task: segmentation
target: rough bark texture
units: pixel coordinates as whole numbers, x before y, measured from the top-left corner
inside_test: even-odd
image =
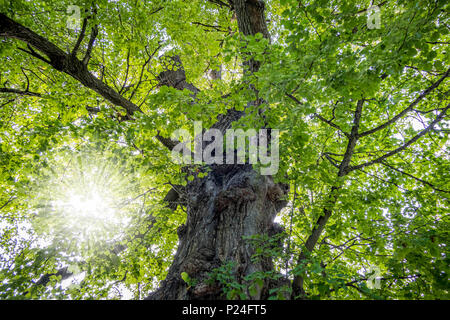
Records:
[[[187,202],[187,210],[188,214],[186,224],[178,227],[179,247],[166,279],[162,283],[160,288],[149,296],[148,299],[218,299],[223,298],[221,289],[219,285],[206,283],[212,270],[230,261],[236,262],[235,274],[237,282],[243,282],[243,277],[257,271],[269,271],[273,269],[272,260],[267,257],[253,263],[251,258],[254,253],[254,249],[250,243],[243,238],[258,234],[274,235],[282,230],[272,222],[276,214],[286,204],[282,198],[288,190],[281,185],[275,184],[269,176],[261,176],[248,165],[229,165],[227,166],[216,166],[205,179],[197,179],[187,185],[186,192],[183,196]],[[270,286],[275,284],[266,283],[252,298],[257,299],[267,298]],[[181,277],[181,272],[186,272],[191,278],[196,279],[197,283],[195,287],[188,287]]]

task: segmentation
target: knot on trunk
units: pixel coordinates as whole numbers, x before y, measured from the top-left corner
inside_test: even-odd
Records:
[[[216,200],[216,208],[219,213],[224,210],[230,206],[234,204],[246,202],[255,201],[256,199],[256,195],[254,191],[250,187],[244,188],[235,187],[231,189],[220,192]]]
[[[267,198],[272,202],[276,202],[280,200],[285,197],[288,193],[289,189],[289,186],[285,184],[279,183],[272,185],[268,187],[267,192]]]

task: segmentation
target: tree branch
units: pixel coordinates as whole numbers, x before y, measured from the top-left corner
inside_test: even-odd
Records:
[[[337,201],[337,194],[340,188],[339,186],[333,185],[328,195],[328,200],[323,209],[323,214],[318,219],[312,231],[305,244],[305,249],[300,254],[297,263],[299,265],[305,261],[307,257],[306,252],[311,252],[315,246],[319,238],[322,233],[327,222],[332,215],[333,209]],[[354,120],[348,143],[347,148],[342,161],[339,166],[338,178],[344,176],[348,173],[348,167],[358,139],[358,132],[362,113],[362,109],[365,99],[359,99],[356,108],[354,115]],[[304,279],[302,275],[296,275],[293,280],[292,285],[292,299],[303,298],[305,295],[303,284]]]
[[[137,91],[139,87],[142,82],[142,79],[145,68],[147,65],[159,50],[162,46],[162,44],[159,44],[155,50],[150,54],[147,53],[148,55],[148,59],[145,60],[143,65],[142,65],[138,82],[132,92],[129,98],[129,100],[131,100]],[[147,46],[146,48],[146,52],[147,52]]]
[[[384,160],[402,151],[415,142],[421,137],[431,130],[432,130],[434,126],[444,118],[448,109],[450,108],[450,104],[448,104],[432,123],[426,128],[403,145],[398,148],[393,150],[378,158],[360,165],[354,166],[348,168],[348,172],[370,166],[377,163],[381,163]]]
[[[315,118],[316,117],[323,122],[324,122],[334,128],[335,128],[340,131],[348,138],[350,138],[350,134],[349,134],[341,129],[341,128],[330,120],[325,119],[325,118],[320,115],[316,113],[314,113]]]
[[[335,128],[340,131],[348,138],[350,137],[350,134],[342,130],[342,128],[341,128],[330,120],[328,120],[321,116],[320,114],[314,113],[315,118],[316,117],[323,122],[324,122],[334,128]],[[285,93],[285,95],[291,99],[296,103],[300,105],[303,105],[303,103],[296,98],[296,97],[289,93]]]
[[[39,93],[34,92],[26,90],[21,90],[10,88],[0,88],[0,93],[12,93],[14,94],[32,96],[41,97],[41,94]]]
[[[78,50],[81,43],[84,38],[87,25],[87,21],[88,19],[87,17],[83,19],[83,23],[81,31],[76,43],[71,53],[72,56],[75,56]]]
[[[18,47],[18,49],[37,58],[46,63],[50,64],[51,62],[35,52],[28,44],[29,51],[28,51],[23,48]]]
[[[347,174],[348,167],[350,163],[354,150],[357,141],[359,137],[358,132],[362,113],[362,109],[364,101],[364,99],[362,99],[357,102],[357,105],[354,116],[354,120],[347,147],[345,154],[340,166],[338,176],[341,177]]]
[[[156,137],[157,140],[161,142],[164,146],[170,150],[171,150],[179,143],[176,141],[174,141],[169,138],[166,138],[160,135],[159,130],[158,132],[155,137]]]
[[[339,169],[339,165],[338,165],[336,160],[335,159],[331,157],[329,153],[325,152],[324,154],[323,152],[323,157],[324,155],[326,159],[335,167]]]
[[[96,26],[92,27],[90,39],[88,45],[88,47],[82,62],[86,67],[91,57],[91,54],[95,40],[98,34],[98,25],[94,25]]]
[[[129,117],[136,112],[142,112],[140,108],[129,100],[120,95],[120,94],[89,72],[87,66],[95,39],[98,32],[97,26],[93,26],[87,52],[82,62],[74,56],[66,53],[48,40],[4,15],[0,12],[0,36],[4,36],[17,39],[26,42],[31,51],[21,50],[38,58],[49,64],[57,70],[65,73],[77,80],[86,87],[93,90],[112,103],[125,109]],[[156,137],[161,143],[167,147],[174,145],[170,140],[157,135]],[[8,92],[31,95],[37,95],[36,93],[19,91],[14,89],[8,89],[4,88],[2,92]],[[44,53],[50,59],[48,60],[35,53],[31,46]]]
[[[228,30],[224,29],[223,30],[220,26],[216,25],[212,25],[206,24],[199,22],[191,22],[191,24],[202,26],[206,28],[211,28],[219,32],[228,32]]]
[[[433,190],[446,193],[450,193],[450,191],[437,188],[432,184],[426,181],[416,177],[411,174],[408,173],[390,165],[384,161],[381,161],[380,163],[385,166],[391,169],[409,177],[415,179],[415,180],[420,182],[425,185],[427,185],[433,189]]]
[[[16,99],[14,98],[15,99],[11,99],[0,105],[0,109],[1,108],[9,104],[10,103],[14,102]]]
[[[38,55],[32,50],[30,51],[22,50],[40,59],[49,64],[57,70],[65,73],[77,80],[86,87],[93,90],[115,105],[123,107],[130,116],[137,111],[141,112],[140,108],[128,100],[123,97],[117,92],[90,73],[85,64],[75,57],[67,53],[45,38],[39,35],[15,21],[0,12],[0,36],[17,39],[26,43],[29,48],[33,47],[46,55],[48,60]],[[85,59],[89,56],[96,33],[96,28],[92,28],[94,29],[91,37],[89,54],[87,53]]]
[[[390,120],[370,130],[363,132],[359,134],[359,137],[363,137],[371,134],[383,129],[397,121],[400,118],[410,111],[422,100],[430,93],[441,84],[442,81],[449,76],[450,72],[450,67],[443,76],[436,82],[429,87],[421,94],[406,108]]]

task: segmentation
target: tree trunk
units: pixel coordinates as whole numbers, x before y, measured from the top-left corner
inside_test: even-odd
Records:
[[[273,271],[273,265],[270,257],[265,257],[252,262],[252,256],[255,251],[251,244],[244,238],[254,235],[273,235],[282,231],[273,221],[277,213],[286,203],[281,199],[287,192],[286,186],[273,183],[271,176],[263,176],[258,173],[249,165],[223,165],[214,167],[207,177],[194,180],[186,186],[187,218],[186,224],[179,227],[178,231],[179,239],[179,246],[173,262],[166,278],[159,289],[151,294],[147,299],[218,299],[225,298],[219,283],[208,284],[209,274],[213,269],[230,262],[234,262],[233,272],[235,276],[235,281],[245,285],[244,277],[258,271]],[[269,289],[277,284],[266,281],[263,286],[251,293],[245,292],[250,299],[264,299],[268,297]],[[186,272],[191,279],[195,279],[195,286],[189,287],[181,277],[181,272]]]

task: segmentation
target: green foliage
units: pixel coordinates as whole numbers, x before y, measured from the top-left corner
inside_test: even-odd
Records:
[[[277,271],[265,271],[267,272],[257,271],[246,275],[243,279],[239,279],[236,273],[237,267],[236,262],[232,261],[227,261],[211,271],[206,282],[212,285],[219,285],[222,289],[224,297],[231,300],[236,299],[248,299],[258,297],[264,285],[271,281],[277,282],[282,276]],[[271,258],[275,261],[283,260],[286,256],[278,244],[285,238],[286,234],[280,234],[270,237],[266,235],[256,235],[248,237],[244,239],[254,249],[254,253],[251,258],[253,262]],[[273,288],[269,290],[269,299],[274,300],[283,300],[290,296],[291,288],[286,285]]]
[[[449,1],[414,0],[380,1],[380,28],[368,29],[366,12],[375,0],[322,1],[266,0],[271,42],[259,35],[245,37],[239,33],[233,12],[208,1],[64,1],[0,0],[0,11],[70,53],[82,30],[68,28],[69,5],[80,6],[81,19],[87,18],[86,34],[76,55],[81,60],[88,48],[90,29],[97,24],[99,32],[87,67],[91,73],[144,111],[133,115],[131,121],[124,121],[125,112],[74,79],[20,49],[27,49],[18,39],[0,38],[0,87],[25,91],[29,94],[0,93],[0,299],[100,299],[141,298],[156,288],[169,269],[178,240],[176,230],[187,218],[181,206],[174,213],[161,202],[171,185],[185,185],[189,179],[155,136],[169,137],[176,128],[192,130],[193,121],[202,121],[205,129],[230,108],[247,111],[235,126],[249,128],[273,127],[280,130],[280,166],[276,179],[290,184],[289,205],[277,216],[286,232],[276,237],[253,236],[245,239],[254,249],[254,261],[273,257],[275,269],[272,273],[255,273],[239,280],[232,260],[211,272],[211,281],[220,284],[227,299],[244,299],[258,295],[259,288],[282,275],[290,279],[302,275],[309,299],[449,299],[449,202],[450,180],[448,111],[436,125],[407,147],[381,161],[339,176],[339,166],[348,147],[358,100],[364,99],[359,134],[377,128],[405,110],[449,70]],[[365,164],[403,146],[423,131],[449,103],[448,77],[395,122],[357,139],[349,166]],[[84,196],[94,184],[114,209],[114,219],[102,221],[73,215],[74,208],[61,208],[73,195]],[[166,57],[179,54],[188,81],[201,90],[194,98],[189,92],[158,85],[158,74],[168,66]],[[305,243],[326,208],[333,211],[312,253],[306,251]],[[250,56],[262,64],[258,72],[243,75],[242,61]],[[291,293],[290,286],[282,286],[270,290],[270,299],[283,299]],[[379,269],[380,287],[371,289],[367,284],[371,268]],[[221,66],[222,79],[212,80],[206,73]],[[65,267],[76,276],[65,280],[58,272]],[[189,287],[196,284],[187,274],[181,276]],[[244,107],[257,98],[263,100],[263,105]],[[307,256],[302,262],[297,261],[301,251]]]
[[[222,288],[224,297],[229,300],[246,299],[248,298],[245,285],[241,284],[238,280],[235,274],[236,264],[234,261],[228,261],[219,267],[212,270],[206,283],[212,284],[219,283]]]
[[[198,281],[196,279],[192,279],[186,272],[182,272],[181,275],[181,277],[186,284],[187,284],[188,288],[195,287]]]

